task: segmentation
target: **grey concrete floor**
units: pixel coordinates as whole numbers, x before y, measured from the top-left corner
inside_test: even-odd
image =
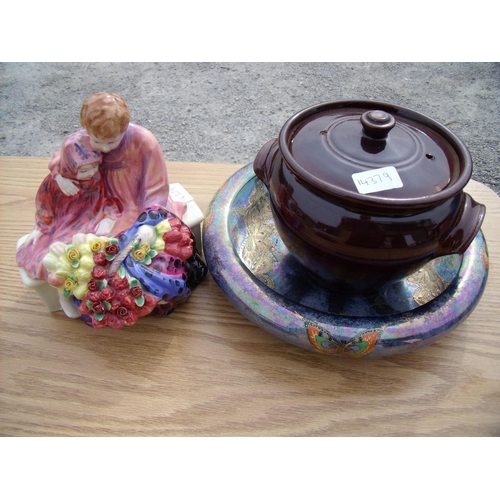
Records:
[[[499,142],[500,120],[500,63],[224,63],[0,63],[0,155],[51,156],[67,134],[79,128],[79,112],[82,102],[93,93],[103,90],[119,93],[125,97],[131,111],[132,121],[150,129],[160,141],[166,160],[208,162],[249,163],[268,140],[277,137],[284,122],[297,111],[314,104],[339,99],[369,99],[389,102],[407,107],[428,115],[446,125],[462,139],[470,150],[474,164],[473,179],[482,182],[500,194],[500,153]]]

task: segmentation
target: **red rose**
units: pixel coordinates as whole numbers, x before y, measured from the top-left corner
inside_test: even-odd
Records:
[[[115,276],[110,282],[110,286],[111,286],[116,290],[120,290],[125,289],[129,287],[128,278],[124,277]]]
[[[181,235],[180,244],[183,246],[188,246],[192,244],[192,240],[190,236],[190,234],[185,233],[181,233]]]
[[[127,317],[129,312],[127,308],[123,306],[121,306],[117,308],[116,313],[117,316],[122,318]]]
[[[107,311],[106,310],[104,306],[101,302],[93,302],[92,305],[92,310],[97,314],[103,314]]]
[[[88,282],[88,290],[90,290],[92,292],[98,291],[99,289],[99,285],[97,280],[93,279]]]
[[[122,319],[124,323],[124,325],[129,326],[135,324],[139,316],[138,314],[131,310],[127,310],[125,307],[126,313],[124,316],[120,316],[117,310],[117,314],[118,318]]]
[[[177,228],[181,226],[182,224],[181,220],[179,218],[175,217],[173,218],[168,220],[169,223],[172,228]]]
[[[94,318],[92,318],[92,325],[93,327],[98,329],[103,328],[108,325],[108,323],[107,319],[108,315],[107,315],[100,321],[99,321]]]
[[[178,242],[173,244],[167,244],[165,248],[165,252],[169,254],[179,258],[185,260],[189,259],[193,254],[193,250],[192,246],[181,246]]]
[[[141,287],[139,286],[135,286],[131,288],[130,293],[133,296],[131,297],[137,298],[142,296],[143,295],[143,291]]]
[[[106,278],[107,274],[107,269],[102,266],[96,265],[93,269],[91,274],[94,279],[98,280],[102,280]]]
[[[111,305],[110,311],[114,313],[115,313],[119,306],[120,308],[121,304],[121,303],[119,299],[115,296],[116,297],[113,297],[110,303]]]
[[[104,266],[107,262],[107,260],[105,254],[101,252],[102,253],[95,253],[93,256],[94,262],[99,266]]]
[[[181,259],[186,260],[187,260],[192,257],[193,253],[193,248],[190,244],[190,246],[186,246],[181,249]]]
[[[120,297],[121,301],[121,304],[125,307],[129,309],[134,309],[136,306],[135,302],[130,295],[127,294],[122,297]]]
[[[111,327],[112,328],[119,328],[123,326],[124,325],[124,321],[120,318],[118,317],[114,314],[107,314],[106,316],[106,320],[107,326]]]
[[[121,289],[116,291],[115,292],[115,296],[119,301],[123,300],[123,298],[128,296],[129,294],[129,289]]]
[[[92,302],[99,302],[100,300],[100,292],[98,291],[90,291],[92,292],[88,292],[86,296],[86,299]]]
[[[107,246],[106,245],[105,252],[106,254],[111,255],[116,255],[119,251],[119,247],[115,244],[111,244]]]
[[[163,239],[165,243],[172,243],[179,242],[182,237],[182,235],[179,230],[173,229],[170,230],[163,235]]]
[[[106,301],[112,298],[114,294],[113,290],[109,288],[106,288],[102,290],[100,294],[100,300],[102,301],[106,300]]]
[[[166,244],[165,248],[165,252],[173,256],[177,257],[180,249],[180,245],[177,243],[169,243],[171,244]]]
[[[107,275],[107,270],[104,268],[100,266],[95,266],[92,272],[92,277],[98,280],[100,280],[105,279],[105,278]]]
[[[133,313],[140,317],[144,316],[150,313],[154,309],[156,305],[159,301],[160,300],[156,298],[146,293],[145,295],[144,293],[145,302],[143,306],[144,307],[136,308],[134,309]]]
[[[79,311],[83,314],[89,314],[93,312],[87,307],[87,303],[86,300],[82,300],[79,306]]]

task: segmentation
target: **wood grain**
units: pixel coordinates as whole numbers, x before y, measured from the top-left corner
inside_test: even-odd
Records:
[[[32,230],[35,192],[46,174],[48,158],[0,158],[0,254],[1,276],[0,339],[0,435],[13,436],[109,436],[114,435],[171,436],[500,436],[500,346],[497,314],[500,304],[500,198],[484,185],[471,181],[466,191],[488,206],[483,229],[490,251],[490,274],[485,292],[475,311],[462,325],[441,340],[412,354],[376,360],[350,360],[307,352],[287,344],[250,323],[231,306],[209,275],[189,300],[166,319],[144,317],[130,329],[96,331],[80,322],[66,318],[61,312],[49,314],[35,292],[22,286],[15,263],[15,245],[18,238]],[[170,182],[179,182],[192,194],[204,213],[218,188],[241,165],[179,163],[168,163]]]

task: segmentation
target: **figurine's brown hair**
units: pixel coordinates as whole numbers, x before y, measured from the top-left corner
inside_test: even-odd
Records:
[[[87,99],[83,104],[80,113],[80,123],[86,129],[88,133],[101,140],[105,140],[114,138],[125,131],[130,121],[130,113],[125,101],[120,95],[107,92],[98,92]]]

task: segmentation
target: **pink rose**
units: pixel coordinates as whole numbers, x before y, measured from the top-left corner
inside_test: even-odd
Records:
[[[64,283],[64,279],[56,276],[53,274],[49,274],[48,277],[48,283],[52,286],[57,288],[61,287]]]

